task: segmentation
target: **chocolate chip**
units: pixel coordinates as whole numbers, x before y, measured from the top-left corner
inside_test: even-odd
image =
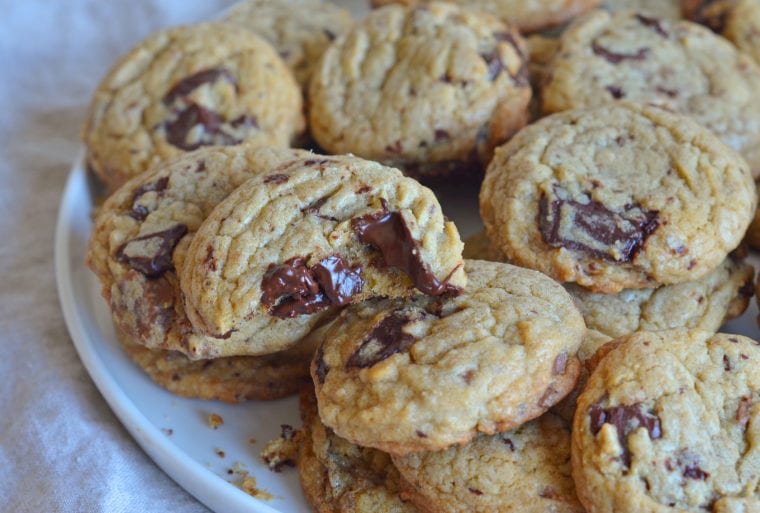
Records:
[[[289,180],[290,176],[286,174],[274,174],[263,177],[263,183],[267,183],[281,184],[285,183]]]
[[[126,264],[150,278],[154,278],[173,268],[172,255],[174,249],[178,242],[188,231],[187,226],[183,224],[178,224],[162,231],[144,235],[131,240],[120,246],[115,253],[115,259],[119,262]]]
[[[551,406],[556,403],[559,397],[558,392],[553,385],[550,385],[541,396],[538,401],[538,405],[543,408],[547,408]]]
[[[403,150],[402,144],[400,140],[396,140],[394,143],[390,144],[385,147],[385,152],[391,154],[395,155],[399,155],[402,154]]]
[[[636,17],[642,24],[654,30],[661,36],[667,38],[669,35],[667,31],[663,28],[661,20],[655,17],[651,17],[641,14],[637,14]]]
[[[480,490],[475,488],[469,487],[468,486],[468,491],[476,495],[481,495],[484,493]]]
[[[327,220],[335,222],[340,221],[334,217],[321,214],[320,210],[323,205],[329,200],[329,196],[325,196],[315,201],[306,207],[304,207],[301,211],[308,214]]]
[[[515,452],[515,446],[513,442],[510,438],[505,438],[502,434],[502,440],[505,445],[509,448],[511,452]]]
[[[421,438],[426,438],[429,436],[423,432],[419,430],[416,430],[415,432],[418,437]]]
[[[613,262],[630,262],[642,250],[647,239],[659,226],[658,211],[647,211],[637,205],[626,205],[622,212],[614,212],[608,209],[601,203],[586,198],[581,202],[569,198],[569,194],[558,186],[554,186],[554,198],[550,199],[547,194],[542,194],[539,206],[539,228],[545,242],[550,246],[556,248],[563,247],[588,253]]]
[[[441,129],[436,129],[434,132],[434,138],[436,142],[447,140],[449,140],[451,137],[449,132],[445,130]]]
[[[320,384],[325,384],[326,376],[329,371],[329,367],[324,360],[324,354],[323,349],[324,348],[320,347],[317,352],[315,358],[315,373]]]
[[[230,125],[235,128],[243,127],[252,128],[258,128],[259,126],[256,117],[247,115],[241,115],[229,122]]]
[[[740,426],[745,430],[750,418],[750,409],[753,403],[753,399],[749,396],[743,396],[739,402],[736,415],[736,419]]]
[[[166,140],[174,146],[186,151],[191,151],[206,145],[228,145],[237,144],[242,141],[223,131],[224,118],[217,113],[193,103],[178,113],[176,119],[166,121],[163,126],[166,131]],[[187,135],[197,126],[202,126],[201,136],[196,142],[187,142]]]
[[[235,78],[230,71],[224,68],[211,68],[213,69],[202,70],[179,81],[166,93],[162,100],[163,103],[168,106],[174,103],[175,100],[188,96],[192,91],[205,84],[214,82],[221,78],[229,82],[237,88],[237,84]]]
[[[437,279],[422,258],[419,244],[413,237],[406,223],[398,212],[389,212],[387,208],[387,202],[382,199],[383,210],[352,219],[350,225],[362,244],[370,245],[380,250],[385,265],[399,268],[407,274],[417,288],[422,292],[429,295],[439,295],[449,292],[459,293],[462,289],[448,284],[448,278],[442,282]]]
[[[634,61],[644,60],[647,56],[649,52],[649,48],[641,48],[636,51],[636,53],[631,54],[627,54],[614,52],[600,45],[597,41],[592,42],[592,49],[595,54],[604,58],[612,64],[618,64],[624,60],[636,60]]]
[[[552,369],[552,375],[563,375],[565,374],[568,357],[567,353],[561,352],[555,359]]]
[[[333,41],[336,37],[336,35],[334,33],[327,29],[323,29],[323,32],[325,36],[329,41]]]
[[[415,307],[408,307],[394,310],[383,318],[361,342],[358,348],[349,358],[346,364],[346,368],[368,368],[386,359],[394,354],[405,351],[417,340],[415,336],[403,330],[408,326],[429,316],[423,309]]]
[[[159,193],[165,190],[168,185],[169,177],[165,176],[155,181],[144,184],[135,190],[132,200],[132,208],[128,215],[139,221],[145,220],[150,212],[147,207],[138,203],[143,195],[149,192],[155,192]]]
[[[729,357],[727,357],[729,356],[724,354],[723,358],[723,362],[724,370],[728,372],[733,370],[733,365]]]
[[[290,318],[305,314],[312,314],[333,305],[343,306],[349,303],[354,295],[362,291],[363,281],[360,276],[361,268],[357,266],[352,268],[338,254],[325,258],[310,268],[306,266],[306,259],[302,257],[294,257],[282,264],[270,264],[262,279],[261,286],[262,291],[261,302],[269,308],[269,314],[281,318]]]
[[[620,99],[625,97],[625,93],[622,88],[621,88],[617,86],[611,85],[606,87],[606,89],[614,99]]]
[[[658,86],[654,89],[658,92],[667,96],[671,98],[676,98],[674,97],[678,96],[678,91],[674,89],[668,89],[662,86]]]
[[[685,478],[704,480],[709,477],[709,473],[704,471],[695,465],[696,466],[689,466],[685,467],[682,474]]]
[[[732,3],[724,0],[682,0],[681,4],[683,17],[688,20],[705,26],[717,33],[722,33],[725,29],[729,11]]]
[[[474,377],[475,371],[471,369],[459,375],[467,385],[470,385],[472,381],[473,375]]]
[[[336,306],[343,306],[349,304],[354,296],[361,293],[364,283],[360,275],[362,269],[358,266],[351,268],[339,255],[333,255],[322,260],[311,269],[322,290],[332,304]]]
[[[627,446],[627,439],[630,433],[642,427],[646,429],[651,440],[659,439],[662,435],[661,424],[659,417],[651,411],[646,411],[641,403],[630,405],[623,405],[604,409],[600,404],[593,405],[589,411],[590,426],[592,434],[596,435],[601,429],[604,424],[610,424],[615,427],[620,445],[623,450],[622,459],[626,467],[630,467],[631,459]]]
[[[498,76],[504,69],[504,67],[498,48],[486,54],[481,54],[481,56],[486,63],[488,70],[488,77],[490,81],[494,81]]]

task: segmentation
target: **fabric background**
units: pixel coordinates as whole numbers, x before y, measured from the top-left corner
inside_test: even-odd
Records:
[[[0,303],[0,412],[0,512],[162,512],[195,513],[209,511],[154,465],[118,421],[96,389],[80,361],[66,329],[57,297],[53,258],[54,232],[59,204],[68,171],[79,147],[79,133],[91,93],[112,62],[140,39],[160,27],[204,19],[231,4],[233,0],[46,0],[0,0]]]

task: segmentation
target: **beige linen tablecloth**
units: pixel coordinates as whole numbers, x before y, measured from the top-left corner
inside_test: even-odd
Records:
[[[58,208],[67,173],[79,147],[78,134],[91,93],[113,60],[156,28],[207,18],[229,4],[232,0],[22,0],[0,0],[0,273],[0,445],[0,512],[199,512],[208,511],[153,464],[124,429],[99,394],[78,357],[64,323],[56,292],[53,258],[54,232]]]

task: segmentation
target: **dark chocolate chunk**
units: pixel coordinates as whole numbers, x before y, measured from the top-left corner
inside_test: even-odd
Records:
[[[502,435],[501,433],[502,440],[505,445],[509,448],[511,452],[515,452],[515,446],[513,442],[510,438],[505,438],[503,433]]]
[[[601,203],[585,198],[583,202],[570,199],[568,194],[556,185],[553,192],[555,197],[551,199],[544,193],[541,197],[539,207],[539,226],[543,239],[549,246],[557,248],[561,247],[582,251],[615,262],[630,262],[642,250],[647,239],[659,226],[658,211],[647,211],[637,205],[626,205],[624,212],[614,212],[608,209]]]
[[[724,354],[723,357],[723,362],[724,370],[727,372],[732,371],[734,367],[728,355]]]
[[[483,493],[482,491],[476,488],[470,487],[468,487],[468,491],[476,495],[482,495]]]
[[[486,63],[488,70],[488,76],[489,80],[494,81],[498,76],[504,69],[504,67],[498,48],[486,54],[481,54],[481,56]]]
[[[325,36],[329,41],[333,41],[336,37],[336,35],[331,31],[325,28],[324,30],[323,28],[323,32]]]
[[[262,293],[261,302],[269,308],[270,315],[282,318],[291,318],[299,315],[315,313],[330,306],[343,306],[351,302],[352,297],[362,291],[361,267],[351,267],[338,254],[325,258],[310,268],[305,265],[306,259],[302,257],[295,257],[282,264],[271,264],[264,275],[261,285]]]
[[[568,360],[568,356],[566,352],[561,352],[555,359],[552,370],[552,375],[564,375],[565,373]]]
[[[706,472],[697,466],[695,465],[693,466],[686,466],[683,471],[683,476],[687,478],[695,479],[704,480],[709,477],[709,473]]]
[[[258,128],[258,122],[256,117],[247,115],[241,115],[234,119],[229,122],[230,125],[235,128],[243,127],[254,128]]]
[[[399,155],[403,152],[403,148],[402,144],[400,140],[396,140],[394,143],[390,144],[385,147],[385,152],[391,154],[395,155]]]
[[[667,38],[669,35],[662,25],[662,23],[659,18],[647,16],[642,14],[637,14],[636,17],[642,24],[650,28],[651,28],[661,36]]]
[[[422,259],[418,242],[413,237],[401,215],[397,212],[388,212],[387,207],[387,202],[383,200],[383,210],[357,218],[351,219],[351,226],[361,242],[379,249],[382,254],[385,265],[399,268],[405,272],[420,291],[429,295],[439,295],[449,292],[460,292],[459,288],[449,284],[447,280],[440,282]]]
[[[165,190],[168,185],[169,177],[165,176],[157,180],[143,185],[135,190],[132,201],[133,202],[131,211],[129,213],[130,216],[139,221],[143,221],[148,216],[149,212],[147,207],[138,203],[141,197],[148,192],[155,192],[159,193]]]
[[[221,77],[237,87],[235,78],[230,71],[224,68],[211,68],[213,69],[202,70],[179,81],[164,95],[162,102],[167,106],[173,104],[175,100],[188,96],[194,90],[204,84],[216,82]]]
[[[286,174],[273,174],[264,177],[263,182],[266,183],[271,183],[280,184],[285,183],[289,180],[290,176]]]
[[[320,347],[317,352],[315,356],[315,373],[320,384],[325,384],[326,376],[329,371],[329,367],[324,360],[324,353],[322,347]]]
[[[358,348],[347,360],[346,367],[351,368],[365,368],[370,367],[386,359],[394,354],[407,350],[416,340],[415,336],[404,331],[405,327],[430,315],[422,309],[414,307],[396,309],[383,318],[361,342]]]
[[[737,410],[736,417],[736,421],[741,425],[743,429],[746,429],[748,423],[750,418],[750,409],[753,403],[752,397],[748,396],[743,396],[740,401]]]
[[[682,0],[681,4],[683,17],[688,20],[705,26],[717,33],[721,34],[725,29],[726,24],[729,12],[733,2],[729,2],[725,0]]]
[[[174,120],[167,120],[164,124],[167,141],[174,146],[186,151],[191,151],[205,145],[230,145],[237,144],[242,141],[223,131],[224,120],[218,113],[195,104],[192,104],[180,111]],[[200,125],[203,129],[200,138],[194,142],[187,142],[187,136],[195,127]]]
[[[598,42],[594,41],[592,44],[592,49],[595,54],[604,58],[612,64],[618,64],[625,60],[644,60],[647,56],[649,52],[649,48],[641,48],[636,51],[636,53],[631,54],[627,54],[614,52],[602,46]]]
[[[174,249],[179,241],[188,231],[187,226],[183,224],[178,224],[162,231],[144,235],[128,241],[118,248],[115,254],[115,259],[119,262],[126,264],[150,278],[154,278],[173,268],[172,255]]]
[[[621,99],[625,97],[625,93],[622,88],[618,86],[611,85],[606,87],[606,89],[614,99]]]
[[[342,306],[349,304],[354,296],[361,292],[364,283],[360,275],[361,271],[360,267],[351,268],[339,255],[333,255],[322,260],[311,269],[322,290],[333,305]]]
[[[604,424],[610,424],[615,427],[620,445],[623,450],[622,459],[626,467],[630,467],[631,459],[627,446],[627,439],[630,433],[642,427],[646,429],[651,440],[660,439],[662,435],[660,419],[655,413],[645,410],[641,403],[630,405],[622,405],[605,409],[599,404],[594,405],[589,409],[590,426],[592,434],[596,435],[601,429]]]

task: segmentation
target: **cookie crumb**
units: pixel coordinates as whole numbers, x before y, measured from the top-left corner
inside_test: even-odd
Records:
[[[281,427],[281,432],[280,436],[268,442],[260,453],[261,458],[267,465],[271,472],[280,472],[286,466],[294,467],[297,459],[299,446],[303,437],[302,432],[284,423]]]
[[[233,466],[233,467],[227,470],[227,475],[235,475],[237,479],[229,482],[240,489],[244,492],[253,497],[262,500],[271,500],[275,498],[271,493],[257,487],[257,481],[255,477],[250,475],[243,464],[237,461]]]
[[[161,431],[167,436],[172,436],[173,434],[173,429],[169,428],[162,428]]]
[[[207,421],[209,426],[210,427],[215,430],[224,424],[223,418],[219,415],[215,413],[212,413],[208,415]]]
[[[249,438],[248,443],[251,445],[255,445],[257,441],[255,438]]]
[[[225,457],[225,452],[222,450],[218,448],[214,450],[216,451],[215,452],[218,457],[223,458]]]

